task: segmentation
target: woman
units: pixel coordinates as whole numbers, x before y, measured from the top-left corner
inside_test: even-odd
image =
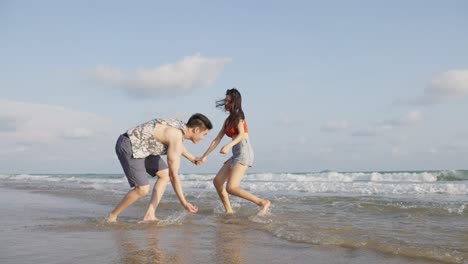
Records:
[[[226,214],[234,214],[228,196],[230,194],[248,200],[258,205],[260,208],[258,215],[266,215],[271,204],[270,200],[262,199],[240,188],[240,183],[248,168],[252,166],[254,156],[253,151],[248,138],[248,129],[241,103],[241,94],[236,88],[232,89],[228,89],[224,100],[220,100],[216,102],[216,107],[221,108],[230,113],[226,119],[223,126],[202,157],[199,158],[199,162],[202,163],[206,161],[207,157],[218,145],[224,135],[232,138],[231,142],[221,148],[220,153],[227,154],[232,147],[233,152],[233,156],[224,163],[214,179],[213,183],[224,206]],[[226,187],[223,186],[226,181]]]

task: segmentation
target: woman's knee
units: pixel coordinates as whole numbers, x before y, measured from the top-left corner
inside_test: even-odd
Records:
[[[230,194],[234,195],[238,193],[239,187],[230,185],[229,184],[226,188],[226,191]]]
[[[224,184],[224,182],[218,178],[216,176],[213,180],[213,185],[214,185],[216,189],[222,189]]]
[[[165,170],[158,171],[156,174],[156,175],[158,178],[158,180],[168,181],[170,180],[169,175],[169,170],[167,169],[163,169]]]

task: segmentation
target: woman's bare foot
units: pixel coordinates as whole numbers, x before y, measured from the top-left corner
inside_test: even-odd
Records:
[[[106,218],[105,217],[106,222],[110,223],[114,223],[117,222],[117,216],[115,216],[111,213],[109,213]]]
[[[159,222],[159,219],[158,218],[154,218],[154,219],[143,220],[138,222],[139,224],[143,224],[154,223]]]
[[[225,212],[225,216],[233,216],[234,214],[235,213],[231,210],[232,211],[227,211]]]
[[[141,222],[145,223],[150,222],[160,221],[159,220],[154,214],[146,214]]]
[[[264,216],[268,214],[269,212],[269,208],[271,204],[272,203],[268,200],[263,200],[261,203],[261,208],[259,212],[256,214],[259,216]]]

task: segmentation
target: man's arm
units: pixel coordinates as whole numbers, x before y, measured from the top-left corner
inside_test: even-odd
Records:
[[[173,131],[168,131],[169,143],[168,147],[167,158],[169,170],[169,176],[174,190],[181,204],[187,211],[192,212],[197,212],[199,208],[187,202],[184,195],[180,179],[178,175],[178,171],[180,166],[180,158],[183,152],[184,148],[182,140],[182,132],[178,130],[171,130]]]
[[[182,155],[191,162],[194,163],[196,162],[196,158],[187,150],[183,144],[182,143],[183,148]]]

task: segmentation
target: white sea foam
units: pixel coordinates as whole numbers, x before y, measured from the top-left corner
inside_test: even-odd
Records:
[[[256,173],[246,175],[241,183],[242,187],[253,192],[263,191],[274,192],[303,193],[325,193],[371,195],[397,195],[406,194],[410,195],[427,194],[468,195],[468,181],[437,181],[438,172],[351,172],[347,173],[339,172],[325,172],[323,173],[305,173],[301,174],[291,173]],[[122,174],[108,175],[83,175],[79,174],[69,175],[52,175],[10,174],[12,175],[0,175],[2,183],[7,182],[20,183],[43,182],[47,184],[57,184],[79,188],[85,186],[100,190],[110,187],[119,189],[128,187],[126,178]],[[214,190],[212,179],[216,176],[213,174],[189,174],[180,176],[184,187],[196,190]],[[155,178],[150,178],[150,183],[154,184]]]
[[[433,182],[437,181],[437,174],[426,172],[417,172],[419,173],[407,172],[384,173],[378,172],[351,172],[347,173],[335,172],[327,172],[325,173],[310,173],[302,174],[280,173],[276,174],[272,173],[250,174],[245,177],[245,181],[274,181],[313,182],[354,182],[358,181],[383,182]]]

